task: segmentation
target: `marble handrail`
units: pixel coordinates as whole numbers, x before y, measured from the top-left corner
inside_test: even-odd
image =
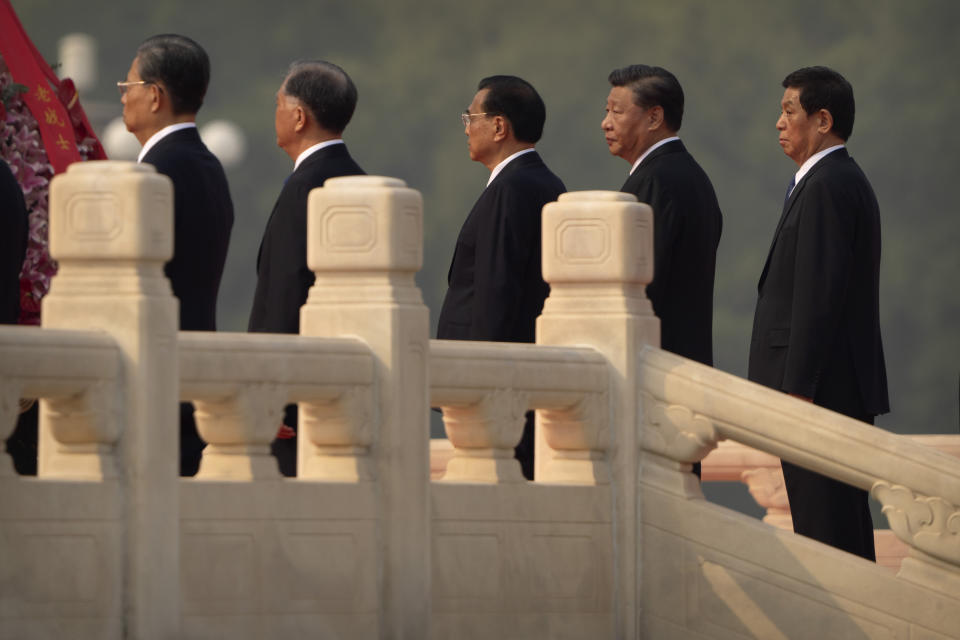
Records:
[[[117,476],[116,463],[113,456],[115,444],[120,435],[118,379],[120,367],[120,352],[115,340],[107,333],[88,330],[40,329],[29,327],[0,327],[0,350],[4,355],[0,363],[0,440],[6,440],[15,427],[21,398],[42,398],[51,434],[56,441],[60,463],[48,477],[80,479],[99,479]],[[13,475],[12,461],[4,451],[0,464],[0,475]]]
[[[300,403],[301,459],[298,478],[355,481],[370,478],[369,448],[373,437],[371,410],[373,403],[374,363],[369,348],[359,340],[348,338],[311,338],[293,335],[181,332],[178,339],[181,400],[194,402],[198,431],[209,446],[205,449],[197,479],[228,480],[279,479],[279,473],[268,448],[280,425],[285,404]]]
[[[702,459],[722,439],[731,439],[866,490],[883,505],[883,511],[897,537],[912,547],[911,557],[905,560],[899,576],[941,589],[955,588],[960,579],[960,462],[952,456],[825,409],[647,345],[639,355],[643,372],[641,386],[646,414],[642,448],[648,453],[649,461],[666,469],[677,462],[687,463]],[[657,471],[648,475],[656,484]]]
[[[603,461],[608,439],[608,372],[605,358],[591,348],[433,340],[431,344],[431,404],[443,408],[446,431],[454,448],[443,481],[494,483],[522,482],[519,465],[513,458],[513,449],[520,439],[527,410],[539,409],[541,425],[552,452],[553,468],[538,480],[582,484],[606,483],[610,480]]]

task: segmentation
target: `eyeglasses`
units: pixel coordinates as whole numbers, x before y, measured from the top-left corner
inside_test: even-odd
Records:
[[[120,95],[123,96],[127,93],[128,89],[132,86],[143,85],[156,85],[156,83],[148,81],[141,80],[139,81],[117,81],[117,87]],[[157,85],[159,90],[159,85]]]
[[[465,127],[470,125],[471,119],[470,118],[491,115],[486,112],[480,113],[476,113],[472,114],[466,111],[462,113],[461,112],[460,116],[462,123]]]

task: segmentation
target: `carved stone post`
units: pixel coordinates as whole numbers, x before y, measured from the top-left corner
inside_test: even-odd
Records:
[[[316,274],[316,281],[301,312],[301,334],[315,336],[353,336],[365,341],[375,356],[375,412],[372,430],[352,429],[349,442],[339,438],[331,442],[347,455],[373,456],[375,480],[379,485],[381,540],[381,637],[418,639],[429,637],[431,595],[430,582],[429,449],[427,364],[429,351],[428,313],[413,277],[422,264],[422,198],[399,179],[369,176],[334,178],[310,193],[308,205],[308,265]],[[316,434],[299,439],[298,466],[309,469],[305,462],[318,439]]]
[[[179,538],[177,334],[178,307],[162,268],[173,252],[172,182],[148,165],[106,161],[74,164],[51,181],[50,251],[59,262],[59,271],[43,304],[43,327],[102,330],[114,338],[120,350],[120,427],[116,446],[124,506],[125,548],[119,551],[124,559],[124,625],[126,636],[142,639],[178,637],[180,619],[179,572]],[[58,476],[58,451],[52,429],[70,430],[70,412],[96,413],[98,404],[60,402],[56,407],[41,402],[41,448],[39,476]],[[113,434],[106,433],[97,441],[110,448]]]
[[[614,487],[614,534],[616,585],[615,638],[637,638],[639,585],[638,528],[638,442],[637,353],[643,344],[659,345],[659,323],[643,290],[653,276],[653,233],[651,209],[628,194],[596,191],[567,193],[543,208],[543,276],[552,289],[537,324],[537,344],[592,346],[605,355],[611,365],[609,448],[610,480]],[[554,456],[543,435],[543,428],[537,428],[536,480],[552,481]]]

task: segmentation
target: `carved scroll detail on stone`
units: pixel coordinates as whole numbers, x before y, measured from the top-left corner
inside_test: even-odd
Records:
[[[102,380],[92,384],[82,392],[69,396],[47,398],[43,400],[45,407],[42,413],[50,432],[56,441],[55,462],[48,473],[51,477],[103,478],[116,476],[115,445],[120,436],[121,429],[114,383]]]
[[[196,477],[202,479],[248,480],[255,478],[273,479],[279,477],[276,463],[270,454],[269,447],[281,422],[282,410],[288,399],[287,389],[279,385],[268,383],[256,383],[242,386],[237,394],[218,398],[194,399],[197,429],[208,446],[204,451],[199,472]]]
[[[609,406],[608,393],[604,392],[587,394],[572,406],[561,409],[540,409],[540,415],[545,431],[545,437],[551,448],[559,451],[576,450],[585,450],[606,451],[609,438]]]
[[[213,399],[208,398],[195,400],[197,426],[204,441],[212,445],[269,444],[273,439],[282,419],[283,408],[287,401],[287,390],[279,385],[266,383],[254,383],[242,387],[237,394]]]
[[[703,415],[695,413],[688,408],[680,405],[668,405],[643,392],[642,397],[645,419],[642,442],[643,448],[660,454],[672,459],[687,462],[697,462],[717,446],[718,436],[714,425],[710,419]]]
[[[444,421],[448,432],[448,436],[456,448],[513,448],[519,442],[528,405],[527,395],[505,389],[497,389],[485,395],[478,403],[466,406],[444,407]]]
[[[333,252],[362,253],[370,251],[377,244],[377,220],[375,214],[366,206],[334,206],[324,212],[321,222],[323,231],[323,240],[325,250]]]
[[[94,443],[110,446],[119,438],[119,421],[111,418],[110,412],[114,408],[110,393],[115,387],[102,381],[94,384],[81,393],[66,397],[46,399],[47,413],[53,435],[61,445],[85,444]]]
[[[372,408],[374,403],[372,389],[368,386],[354,386],[347,388],[338,398],[326,403],[301,403],[300,421],[311,442],[317,446],[342,446],[369,447],[372,443]]]
[[[595,218],[591,219],[581,218],[561,221],[556,230],[557,239],[556,244],[558,257],[569,264],[600,264],[609,258],[611,250],[611,238],[612,232],[606,220]]]
[[[926,496],[914,493],[911,489],[883,481],[876,481],[871,490],[872,496],[883,504],[882,512],[887,518],[894,533],[907,544],[931,556],[955,565],[960,565],[960,509],[942,498]]]
[[[300,402],[300,431],[309,441],[299,446],[303,455],[303,462],[298,475],[314,479],[349,482],[368,481],[375,477],[373,460],[369,456],[374,437],[373,390],[370,386],[353,386],[331,401],[322,403]]]
[[[605,392],[587,394],[572,406],[561,409],[542,409],[538,412],[545,439],[552,450],[542,472],[544,481],[585,484],[608,484],[609,472],[605,463],[605,456],[609,441],[609,395]]]
[[[454,455],[449,462],[444,480],[488,483],[523,482],[519,464],[513,457],[513,450],[520,440],[528,407],[528,394],[507,389],[497,389],[487,394],[477,403],[465,406],[443,407],[445,427],[449,438],[455,449]]]

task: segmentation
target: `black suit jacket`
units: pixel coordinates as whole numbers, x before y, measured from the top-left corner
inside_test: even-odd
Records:
[[[879,323],[879,272],[881,244],[879,206],[867,178],[844,148],[822,157],[799,182],[785,205],[759,283],[749,362],[749,379],[786,392],[812,398],[816,404],[860,419],[884,413],[889,409],[886,375]]]
[[[540,313],[549,289],[541,274],[541,212],[544,205],[557,199],[566,189],[561,180],[550,171],[535,151],[513,159],[482,193],[462,226],[448,274],[448,288],[438,322],[437,338],[449,339],[527,342],[535,342],[535,319]]]
[[[28,237],[28,218],[23,193],[19,184],[5,161],[0,158],[0,324],[17,324],[20,310],[20,283],[19,276],[25,256]]]
[[[216,302],[234,218],[232,202],[226,177],[220,163],[203,143],[196,128],[187,128],[167,135],[148,151],[142,162],[154,165],[158,172],[171,178],[174,188],[174,256],[165,266],[165,272],[180,303],[180,330],[216,330]]]
[[[321,186],[328,178],[351,175],[361,175],[365,173],[352,158],[344,144],[335,144],[310,154],[290,176],[282,189],[265,228],[257,259],[257,284],[248,326],[250,332],[299,333],[299,312],[316,277],[306,263],[307,232],[307,200],[310,190]]]
[[[654,215],[654,279],[646,290],[655,312],[661,321],[661,345],[664,349],[709,365],[713,364],[712,339],[712,313],[716,254],[722,230],[722,216],[712,184],[704,171],[688,152],[682,142],[678,140],[667,143],[651,152],[628,178],[620,191],[634,194],[640,202],[650,204]]]

